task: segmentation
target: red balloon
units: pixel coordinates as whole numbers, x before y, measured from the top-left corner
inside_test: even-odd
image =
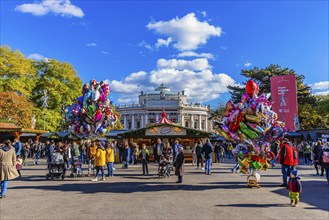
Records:
[[[251,80],[248,80],[246,84],[246,92],[251,98],[254,94],[257,95],[258,95],[259,91],[259,87],[258,84]]]

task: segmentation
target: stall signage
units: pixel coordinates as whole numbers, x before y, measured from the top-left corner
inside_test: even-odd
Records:
[[[162,127],[154,127],[146,130],[146,135],[151,135],[162,136],[160,135],[166,136],[171,135],[175,136],[180,135],[186,135],[186,129],[177,127],[164,126]]]

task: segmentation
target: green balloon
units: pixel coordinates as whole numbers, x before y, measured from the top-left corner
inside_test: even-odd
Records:
[[[250,129],[249,129],[245,123],[241,122],[239,123],[240,129],[241,131],[249,137],[249,138],[254,139],[258,137],[258,134]]]

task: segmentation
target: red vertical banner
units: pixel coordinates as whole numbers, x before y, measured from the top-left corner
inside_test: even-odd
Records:
[[[296,76],[295,75],[291,75],[277,76],[271,77],[271,97],[274,102],[272,106],[272,110],[278,114],[278,120],[284,122],[287,129],[294,131],[299,129],[298,116],[297,92]]]

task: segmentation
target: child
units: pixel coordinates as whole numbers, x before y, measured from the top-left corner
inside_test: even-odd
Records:
[[[16,168],[19,174],[19,177],[21,177],[21,172],[20,171],[23,167],[23,161],[21,157],[19,156],[17,156],[16,163]]]
[[[292,170],[290,173],[290,177],[288,182],[288,186],[287,187],[289,191],[289,197],[291,200],[290,205],[294,205],[296,208],[299,204],[299,195],[302,191],[302,187],[301,183],[299,179],[300,179],[299,174],[297,170]]]

